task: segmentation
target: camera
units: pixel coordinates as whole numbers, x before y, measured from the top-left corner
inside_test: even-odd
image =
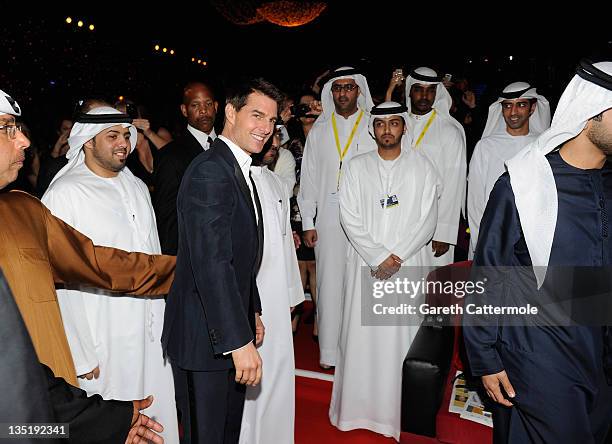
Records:
[[[126,113],[130,118],[134,119],[138,118],[138,110],[136,105],[132,103],[126,103]]]
[[[310,113],[311,109],[309,104],[298,104],[296,105],[292,105],[290,108],[291,114],[297,118],[306,116]]]

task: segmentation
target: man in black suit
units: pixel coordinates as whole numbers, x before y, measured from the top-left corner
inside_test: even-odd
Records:
[[[163,346],[173,365],[177,402],[185,432],[185,442],[194,443],[203,442],[214,444],[238,442],[244,401],[245,384],[258,385],[262,374],[262,362],[253,342],[254,333],[258,344],[263,338],[263,325],[259,319],[261,307],[255,280],[263,250],[263,223],[260,203],[249,173],[251,154],[260,152],[273,132],[279,106],[283,99],[282,93],[274,86],[262,79],[251,79],[242,83],[227,97],[225,126],[220,137],[214,141],[211,149],[199,155],[186,170],[179,192],[177,204],[179,243],[175,280],[169,294],[162,337]]]
[[[69,384],[65,380],[56,377],[48,367],[39,363],[26,327],[3,274],[0,269],[0,392],[3,396],[0,400],[0,417],[4,423],[68,423],[68,428],[64,430],[69,436],[67,442],[128,443],[150,440],[156,444],[163,444],[163,439],[153,431],[161,431],[163,426],[138,411],[151,406],[152,398],[134,401],[125,401],[103,400],[100,395],[87,396],[86,392]],[[44,443],[52,440],[36,439],[23,439],[18,442]]]
[[[182,178],[187,168],[193,159],[204,150],[208,150],[216,136],[214,129],[214,124],[218,106],[214,93],[211,87],[203,83],[197,82],[190,82],[183,89],[183,100],[180,106],[181,112],[187,120],[187,127],[182,135],[162,148],[159,152],[154,164],[153,181],[154,190],[152,200],[155,212],[162,251],[165,254],[176,255],[178,247],[178,235],[176,205],[177,195]]]

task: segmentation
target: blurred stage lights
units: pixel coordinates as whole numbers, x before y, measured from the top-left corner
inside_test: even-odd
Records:
[[[177,53],[174,49],[166,47],[161,46],[161,45],[156,43],[153,47],[154,51],[155,52],[162,53],[168,55],[174,55]],[[207,62],[203,60],[200,58],[195,57],[191,57],[191,62],[195,64],[198,64],[203,66],[207,66]]]
[[[159,44],[155,44],[154,46],[154,50],[158,52],[160,51],[165,54],[173,55],[175,54],[175,50],[170,48],[165,47],[161,47]]]
[[[70,25],[75,24],[79,28],[83,28],[86,24],[83,20],[79,20],[75,22],[75,21],[72,17],[68,16],[65,20],[65,23]],[[95,25],[90,23],[87,27],[90,31],[94,31],[95,27]]]

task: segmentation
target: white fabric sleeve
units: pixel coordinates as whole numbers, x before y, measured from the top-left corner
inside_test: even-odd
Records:
[[[315,133],[311,130],[308,136],[305,144],[301,166],[300,179],[300,189],[297,197],[297,201],[302,219],[302,231],[311,230],[315,228],[314,221],[317,211],[317,201],[319,192],[319,188],[317,170],[316,142]]]
[[[287,188],[288,192],[288,199],[292,196],[294,187],[296,183],[296,177],[295,168],[296,164],[295,159],[292,153],[286,149],[282,148],[279,152],[279,157],[276,164],[274,168],[274,172],[282,179]]]
[[[420,216],[416,223],[411,224],[409,229],[400,236],[399,235],[398,242],[392,248],[393,253],[400,257],[401,261],[405,261],[414,255],[430,241],[436,228],[436,221],[438,214],[438,209],[440,180],[434,167],[426,164],[427,166],[421,174],[424,174],[424,184],[420,208],[419,207]]]
[[[467,213],[470,232],[470,248],[468,253],[469,259],[473,258],[474,251],[477,243],[480,222],[486,205],[487,196],[485,196],[486,192],[486,178],[484,174],[483,161],[483,150],[480,140],[476,145],[470,162],[468,182]]]
[[[443,182],[443,188],[441,197],[438,204],[438,218],[436,230],[433,237],[433,240],[450,244],[455,245],[457,241],[460,215],[461,210],[465,196],[466,180],[466,153],[464,141],[458,129],[453,126],[452,131],[448,136],[444,138],[444,150],[446,154],[442,165],[438,172]]]
[[[391,255],[391,251],[387,250],[383,244],[375,241],[369,233],[360,210],[360,199],[361,195],[359,185],[359,173],[354,162],[350,160],[347,167],[341,178],[340,191],[340,221],[351,244],[367,264],[373,269],[377,267],[386,259]]]
[[[72,290],[56,290],[64,327],[75,366],[76,374],[80,375],[90,372],[99,365],[99,359],[96,352],[95,342],[90,327],[83,299],[90,296],[80,291]],[[42,201],[53,214],[71,226],[75,224],[68,209],[74,208],[66,194],[51,187],[43,196]]]
[[[283,253],[287,270],[288,298],[288,303],[289,307],[293,307],[299,304],[305,300],[302,282],[298,264],[297,255],[293,239],[293,234],[290,221],[290,211],[286,211],[285,221],[280,222],[285,224],[285,234],[283,240]],[[286,201],[287,209],[289,206],[288,197]]]

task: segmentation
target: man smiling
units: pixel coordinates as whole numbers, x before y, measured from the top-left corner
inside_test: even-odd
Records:
[[[77,117],[69,138],[68,164],[57,174],[42,200],[55,216],[87,235],[98,245],[158,255],[161,251],[156,228],[154,212],[146,185],[125,167],[127,158],[136,143],[136,130],[129,117],[108,106],[101,106]],[[151,392],[157,401],[148,413],[155,416],[166,427],[163,436],[167,443],[178,443],[178,431],[171,366],[164,361],[160,343],[165,305],[164,299],[120,298],[110,298],[103,294],[65,289],[57,291],[63,321],[81,387],[90,395],[99,394],[106,399],[140,399]]]
[[[258,317],[261,307],[256,278],[263,252],[263,220],[260,202],[249,173],[251,154],[259,153],[273,133],[279,106],[284,98],[276,87],[262,79],[254,79],[244,82],[227,95],[224,130],[208,150],[196,157],[185,173],[177,196],[178,234],[177,274],[168,299],[162,344],[173,365],[178,404],[185,433],[185,442],[218,444],[237,443],[239,439],[245,395],[245,384],[258,385],[262,375],[262,362],[253,342],[255,335],[257,344],[263,340],[263,325]]]
[[[481,139],[476,145],[470,163],[468,180],[469,184],[467,201],[470,232],[470,248],[469,255],[471,259],[476,246],[480,223],[491,191],[497,180],[505,171],[505,161],[511,158],[535,139],[541,133],[550,126],[550,114],[549,103],[545,97],[537,93],[536,88],[525,82],[514,82],[505,87],[497,100],[491,104],[486,125]]]

